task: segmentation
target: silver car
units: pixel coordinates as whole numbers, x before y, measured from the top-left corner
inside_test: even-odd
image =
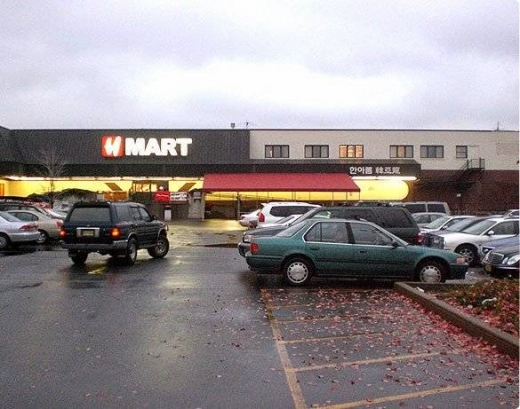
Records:
[[[35,242],[39,239],[40,235],[36,223],[23,221],[6,212],[0,212],[0,250],[7,249],[10,245],[17,244]]]
[[[9,210],[8,213],[23,221],[36,223],[40,236],[37,241],[38,244],[43,244],[51,240],[59,239],[60,231],[63,221],[52,217],[43,215],[43,214],[28,210]]]

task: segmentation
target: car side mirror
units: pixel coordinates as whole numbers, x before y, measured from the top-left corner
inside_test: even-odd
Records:
[[[490,230],[487,234],[488,236],[492,236],[496,234],[495,233],[493,230]]]
[[[394,240],[395,241],[392,241],[391,245],[394,249],[399,247],[399,243],[398,242]]]

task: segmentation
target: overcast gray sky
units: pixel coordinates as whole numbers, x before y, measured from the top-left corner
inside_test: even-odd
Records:
[[[239,128],[278,128],[493,129],[518,129],[519,105],[519,4],[517,0],[96,0],[0,0],[0,125],[12,129],[77,128],[229,128],[231,121]]]

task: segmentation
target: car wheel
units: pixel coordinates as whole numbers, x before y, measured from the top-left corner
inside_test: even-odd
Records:
[[[162,235],[158,237],[158,239],[155,247],[148,249],[148,252],[151,257],[156,258],[161,258],[165,257],[169,250],[169,242],[166,236]]]
[[[85,262],[88,256],[88,253],[73,253],[75,254],[71,254],[70,257],[72,261],[75,265],[81,265],[85,264]]]
[[[0,234],[0,250],[3,250],[9,247],[10,243],[9,237],[8,236],[4,234]]]
[[[39,230],[39,234],[40,234],[37,240],[36,241],[37,244],[42,244],[46,243],[49,239],[49,237],[47,233],[43,230]]]
[[[310,280],[312,276],[313,272],[313,266],[309,261],[302,258],[292,258],[287,261],[284,265],[283,270],[284,278],[287,283],[292,286],[303,286],[307,284]]]
[[[474,266],[477,264],[478,258],[477,249],[470,245],[463,245],[459,247],[454,251],[465,257],[466,260],[469,266]]]
[[[130,238],[128,242],[124,259],[124,264],[129,265],[133,265],[135,262],[137,258],[137,242],[135,238]]]
[[[446,280],[446,267],[440,263],[436,261],[425,261],[419,266],[418,273],[418,278],[420,282],[429,283],[444,283]]]

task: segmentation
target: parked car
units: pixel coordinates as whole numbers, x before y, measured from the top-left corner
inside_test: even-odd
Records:
[[[492,251],[500,247],[504,247],[517,246],[520,244],[520,239],[518,235],[514,235],[516,236],[508,237],[509,238],[491,240],[487,242],[482,244],[479,248],[479,257],[481,261],[482,261],[486,254],[490,251]]]
[[[36,223],[38,230],[40,234],[37,243],[42,244],[47,242],[51,240],[59,239],[60,235],[60,230],[63,223],[60,219],[54,219],[48,216],[28,210],[10,210],[6,212],[13,215],[17,218],[23,221]]]
[[[479,246],[488,241],[495,239],[511,237],[519,234],[519,220],[508,218],[486,218],[470,226],[459,232],[440,232],[433,235],[431,246],[442,249],[455,252],[464,255],[470,266],[476,266],[479,262],[478,250]]]
[[[350,207],[346,206],[337,206],[333,207],[321,207],[312,209],[290,223],[292,225],[311,218],[328,219],[334,218],[349,219],[359,219],[372,222],[382,227],[411,244],[416,244],[419,231],[417,224],[408,210],[400,207],[394,207],[378,206],[374,207],[354,206]],[[246,230],[243,234],[241,241],[238,245],[239,254],[244,257],[250,246],[251,239],[256,236],[273,236],[286,228],[286,226],[270,227]]]
[[[482,263],[484,271],[494,278],[519,278],[519,271],[520,249],[518,242],[515,245],[498,247],[488,252],[483,258]]]
[[[258,220],[257,227],[263,227],[265,223],[272,223],[277,221],[283,218],[293,214],[303,214],[310,210],[321,206],[304,202],[269,202],[264,205],[258,216]]]
[[[444,213],[450,215],[451,213],[449,206],[446,202],[426,201],[420,201],[416,202],[389,202],[393,206],[401,206],[407,208],[411,213],[426,212],[439,212]]]
[[[420,231],[418,237],[418,244],[423,244],[425,237],[428,237],[428,233],[440,231],[447,230],[461,221],[469,219],[475,219],[477,216],[467,215],[444,215],[439,218],[424,226],[420,226]]]
[[[281,273],[288,284],[294,286],[306,285],[313,276],[400,280],[417,281],[433,283],[444,282],[449,279],[464,279],[468,266],[461,254],[409,244],[375,224],[363,221],[339,219],[309,219],[292,226],[274,236],[269,237],[259,236],[252,239],[250,250],[246,254],[246,262],[252,270],[261,273]]]
[[[502,216],[503,217],[519,217],[520,215],[520,210],[518,209],[509,209],[509,210],[505,212]]]
[[[420,228],[425,226],[437,219],[447,215],[445,213],[435,212],[418,212],[416,213],[412,213],[412,216],[415,220]]]
[[[0,212],[0,250],[4,250],[10,246],[13,245],[25,243],[35,243],[38,239],[40,235],[38,231],[36,223],[23,221],[8,213],[4,212]]]
[[[37,204],[32,204],[24,202],[9,201],[5,202],[0,202],[0,211],[19,210],[27,210],[42,214],[49,217],[63,220],[64,219],[63,215],[57,213],[45,207],[43,207]]]
[[[128,202],[78,202],[73,205],[66,218],[60,232],[62,247],[68,250],[68,254],[74,264],[81,265],[85,263],[89,253],[96,252],[120,259],[129,266],[135,263],[139,249],[147,249],[149,255],[155,258],[165,257],[169,250],[169,243],[167,237],[167,226],[151,215],[143,204]]]
[[[238,220],[240,225],[244,227],[255,227],[258,221],[258,216],[261,210],[262,209],[258,209],[254,211],[246,214],[241,215],[239,220]]]
[[[419,241],[421,245],[428,246],[432,247],[433,238],[439,233],[443,233],[447,234],[455,232],[460,232],[472,225],[478,223],[483,220],[488,218],[492,216],[482,217],[470,217],[463,219],[454,221],[451,225],[442,229],[438,229],[429,231],[425,228],[421,228],[421,232],[419,235]]]

